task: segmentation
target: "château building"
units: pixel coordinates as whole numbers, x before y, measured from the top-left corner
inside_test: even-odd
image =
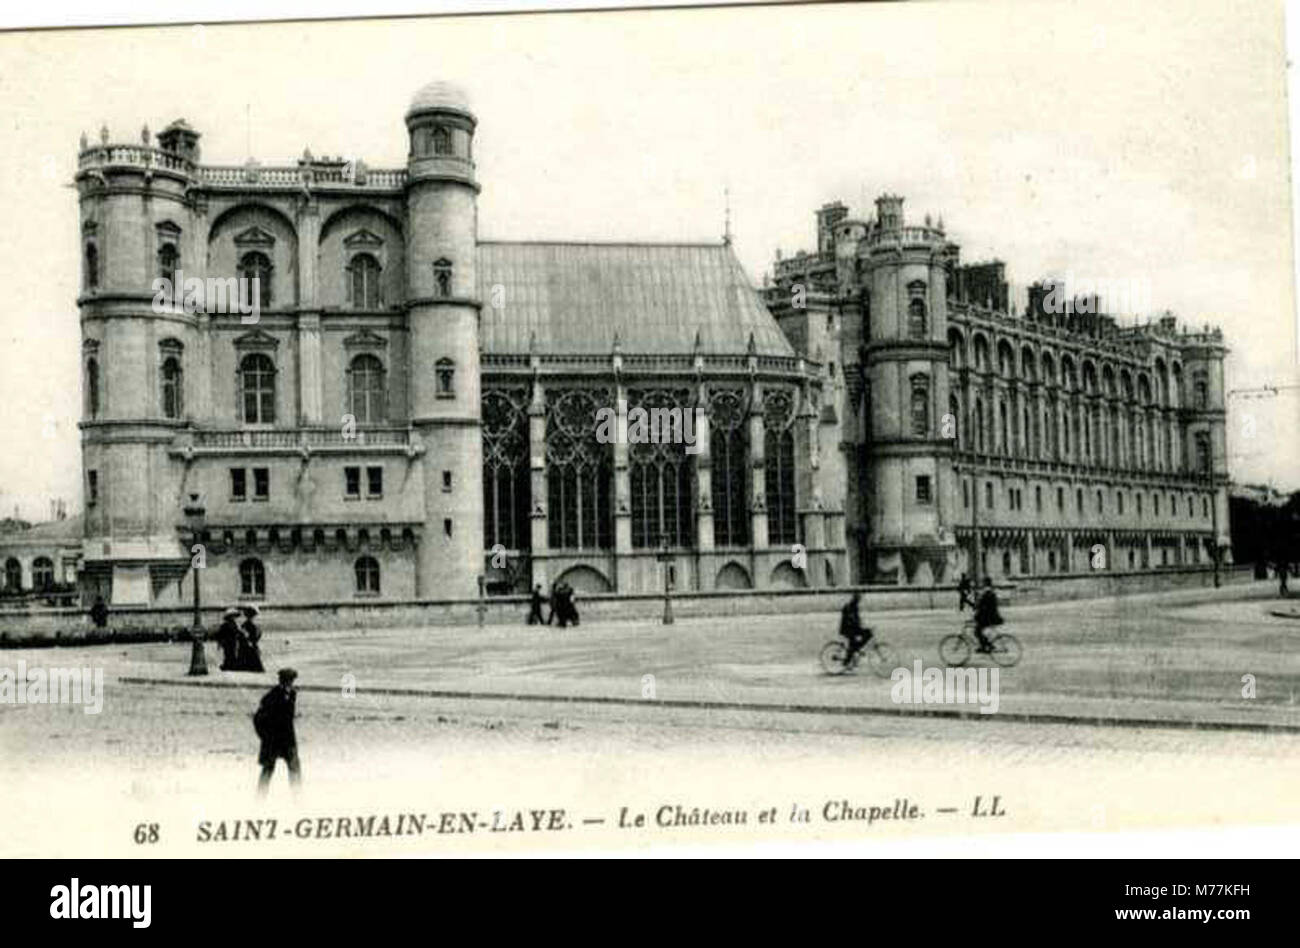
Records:
[[[439,82],[418,90],[406,113],[408,164],[388,170],[309,154],[286,166],[203,164],[199,132],[181,119],[132,143],[82,140],[76,182],[80,204],[84,510],[80,567],[83,593],[119,604],[183,605],[199,561],[205,601],[304,602],[462,599],[566,581],[583,592],[661,592],[666,574],[679,591],[823,587],[865,582],[950,583],[980,549],[985,572],[1002,576],[1203,564],[1227,536],[1221,334],[1179,331],[1172,318],[1128,329],[1079,301],[1053,306],[1054,287],[1040,285],[1023,312],[1013,312],[1001,264],[963,266],[941,225],[904,225],[901,198],[881,197],[873,221],[853,220],[839,203],[818,211],[818,250],[777,261],[775,284],[760,292],[748,281],[726,238],[702,244],[507,242],[480,240],[473,146],[477,120],[461,90]],[[671,437],[634,437],[634,411],[680,419]],[[188,306],[191,280],[206,288],[202,306]],[[600,419],[611,411],[621,418],[612,438]]]
[[[179,604],[188,601],[192,557],[201,556],[204,600],[298,602],[469,598],[487,592],[523,591],[563,579],[582,591],[662,591],[666,571],[679,590],[844,584],[843,507],[827,501],[820,484],[822,465],[837,461],[838,442],[821,401],[823,374],[788,342],[724,240],[707,244],[489,242],[479,240],[473,143],[477,121],[462,91],[438,82],[417,92],[405,116],[410,151],[405,168],[383,169],[305,154],[292,166],[202,164],[199,132],[181,120],[134,143],[82,142],[76,179],[81,211],[84,516],[83,588],[114,603]],[[599,437],[598,415],[621,405],[696,416],[695,441]],[[186,306],[180,289],[192,280],[216,282],[227,304],[240,286],[258,288],[256,316]],[[160,300],[153,281],[164,278],[177,286]]]
[[[1022,307],[1015,304],[1001,262],[964,265],[940,222],[905,223],[902,197],[883,195],[872,220],[855,219],[841,202],[829,203],[816,212],[817,250],[776,260],[773,283],[764,294],[795,349],[822,368],[828,404],[839,420],[840,460],[822,488],[844,509],[850,574],[855,580],[924,584],[953,581],[960,570],[978,573],[1000,577],[1206,564],[1229,553],[1222,333],[1218,330],[1189,331],[1168,314],[1148,324],[1121,325],[1095,293],[1069,300],[1060,280],[1033,284]]]

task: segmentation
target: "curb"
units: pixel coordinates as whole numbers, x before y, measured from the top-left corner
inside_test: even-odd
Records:
[[[1049,712],[1039,714],[1020,712],[988,715],[959,709],[854,707],[793,703],[775,703],[678,699],[643,699],[608,696],[554,695],[399,688],[356,689],[357,694],[454,699],[632,706],[654,705],[678,709],[745,711],[853,716],[921,717],[954,720],[977,720],[1035,724],[1078,725],[1158,729],[1224,731],[1300,735],[1300,726],[1267,722],[1191,721],[1177,719],[1131,718],[1097,715],[1073,715]],[[252,690],[266,687],[265,683],[210,682],[136,677],[122,677],[117,680],[124,684]],[[334,694],[339,688],[320,685],[299,685],[298,691]]]

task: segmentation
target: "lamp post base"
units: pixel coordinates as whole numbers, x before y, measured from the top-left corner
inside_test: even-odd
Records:
[[[197,632],[192,642],[190,667],[188,672],[188,676],[205,676],[209,673],[207,668],[206,657],[203,641]]]

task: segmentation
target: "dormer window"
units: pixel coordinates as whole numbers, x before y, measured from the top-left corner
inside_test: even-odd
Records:
[[[444,257],[433,263],[435,295],[441,298],[447,298],[451,296],[452,280],[452,262]]]

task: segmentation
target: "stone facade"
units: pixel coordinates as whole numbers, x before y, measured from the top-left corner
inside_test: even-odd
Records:
[[[1035,283],[1023,308],[1014,305],[1001,262],[963,266],[941,223],[904,224],[902,198],[883,195],[871,220],[854,219],[842,203],[827,204],[817,212],[818,250],[778,260],[767,300],[789,338],[822,369],[839,422],[837,434],[842,456],[842,484],[851,573],[855,580],[922,584],[953,581],[963,571],[1001,577],[1210,564],[1215,553],[1230,562],[1223,375],[1224,341],[1218,329],[1188,332],[1168,313],[1150,324],[1121,326],[1095,295],[1066,300],[1063,282]]]
[[[119,605],[166,606],[188,602],[198,560],[205,602],[471,599],[478,591],[515,592],[564,579],[579,589],[639,593],[662,590],[666,572],[680,589],[822,586],[846,581],[840,509],[824,503],[818,481],[825,451],[821,372],[792,350],[725,242],[705,245],[489,244],[478,240],[473,142],[477,121],[459,89],[437,82],[418,91],[405,117],[411,152],[405,169],[379,169],[305,154],[294,166],[201,164],[198,132],[181,120],[135,144],[82,141],[76,180],[81,208],[84,519],[84,591]],[[592,437],[596,412],[622,405],[696,416],[697,447]],[[212,281],[249,279],[259,312],[212,311]],[[187,306],[189,280],[207,281],[206,306]],[[156,279],[176,279],[176,296],[157,295]]]

